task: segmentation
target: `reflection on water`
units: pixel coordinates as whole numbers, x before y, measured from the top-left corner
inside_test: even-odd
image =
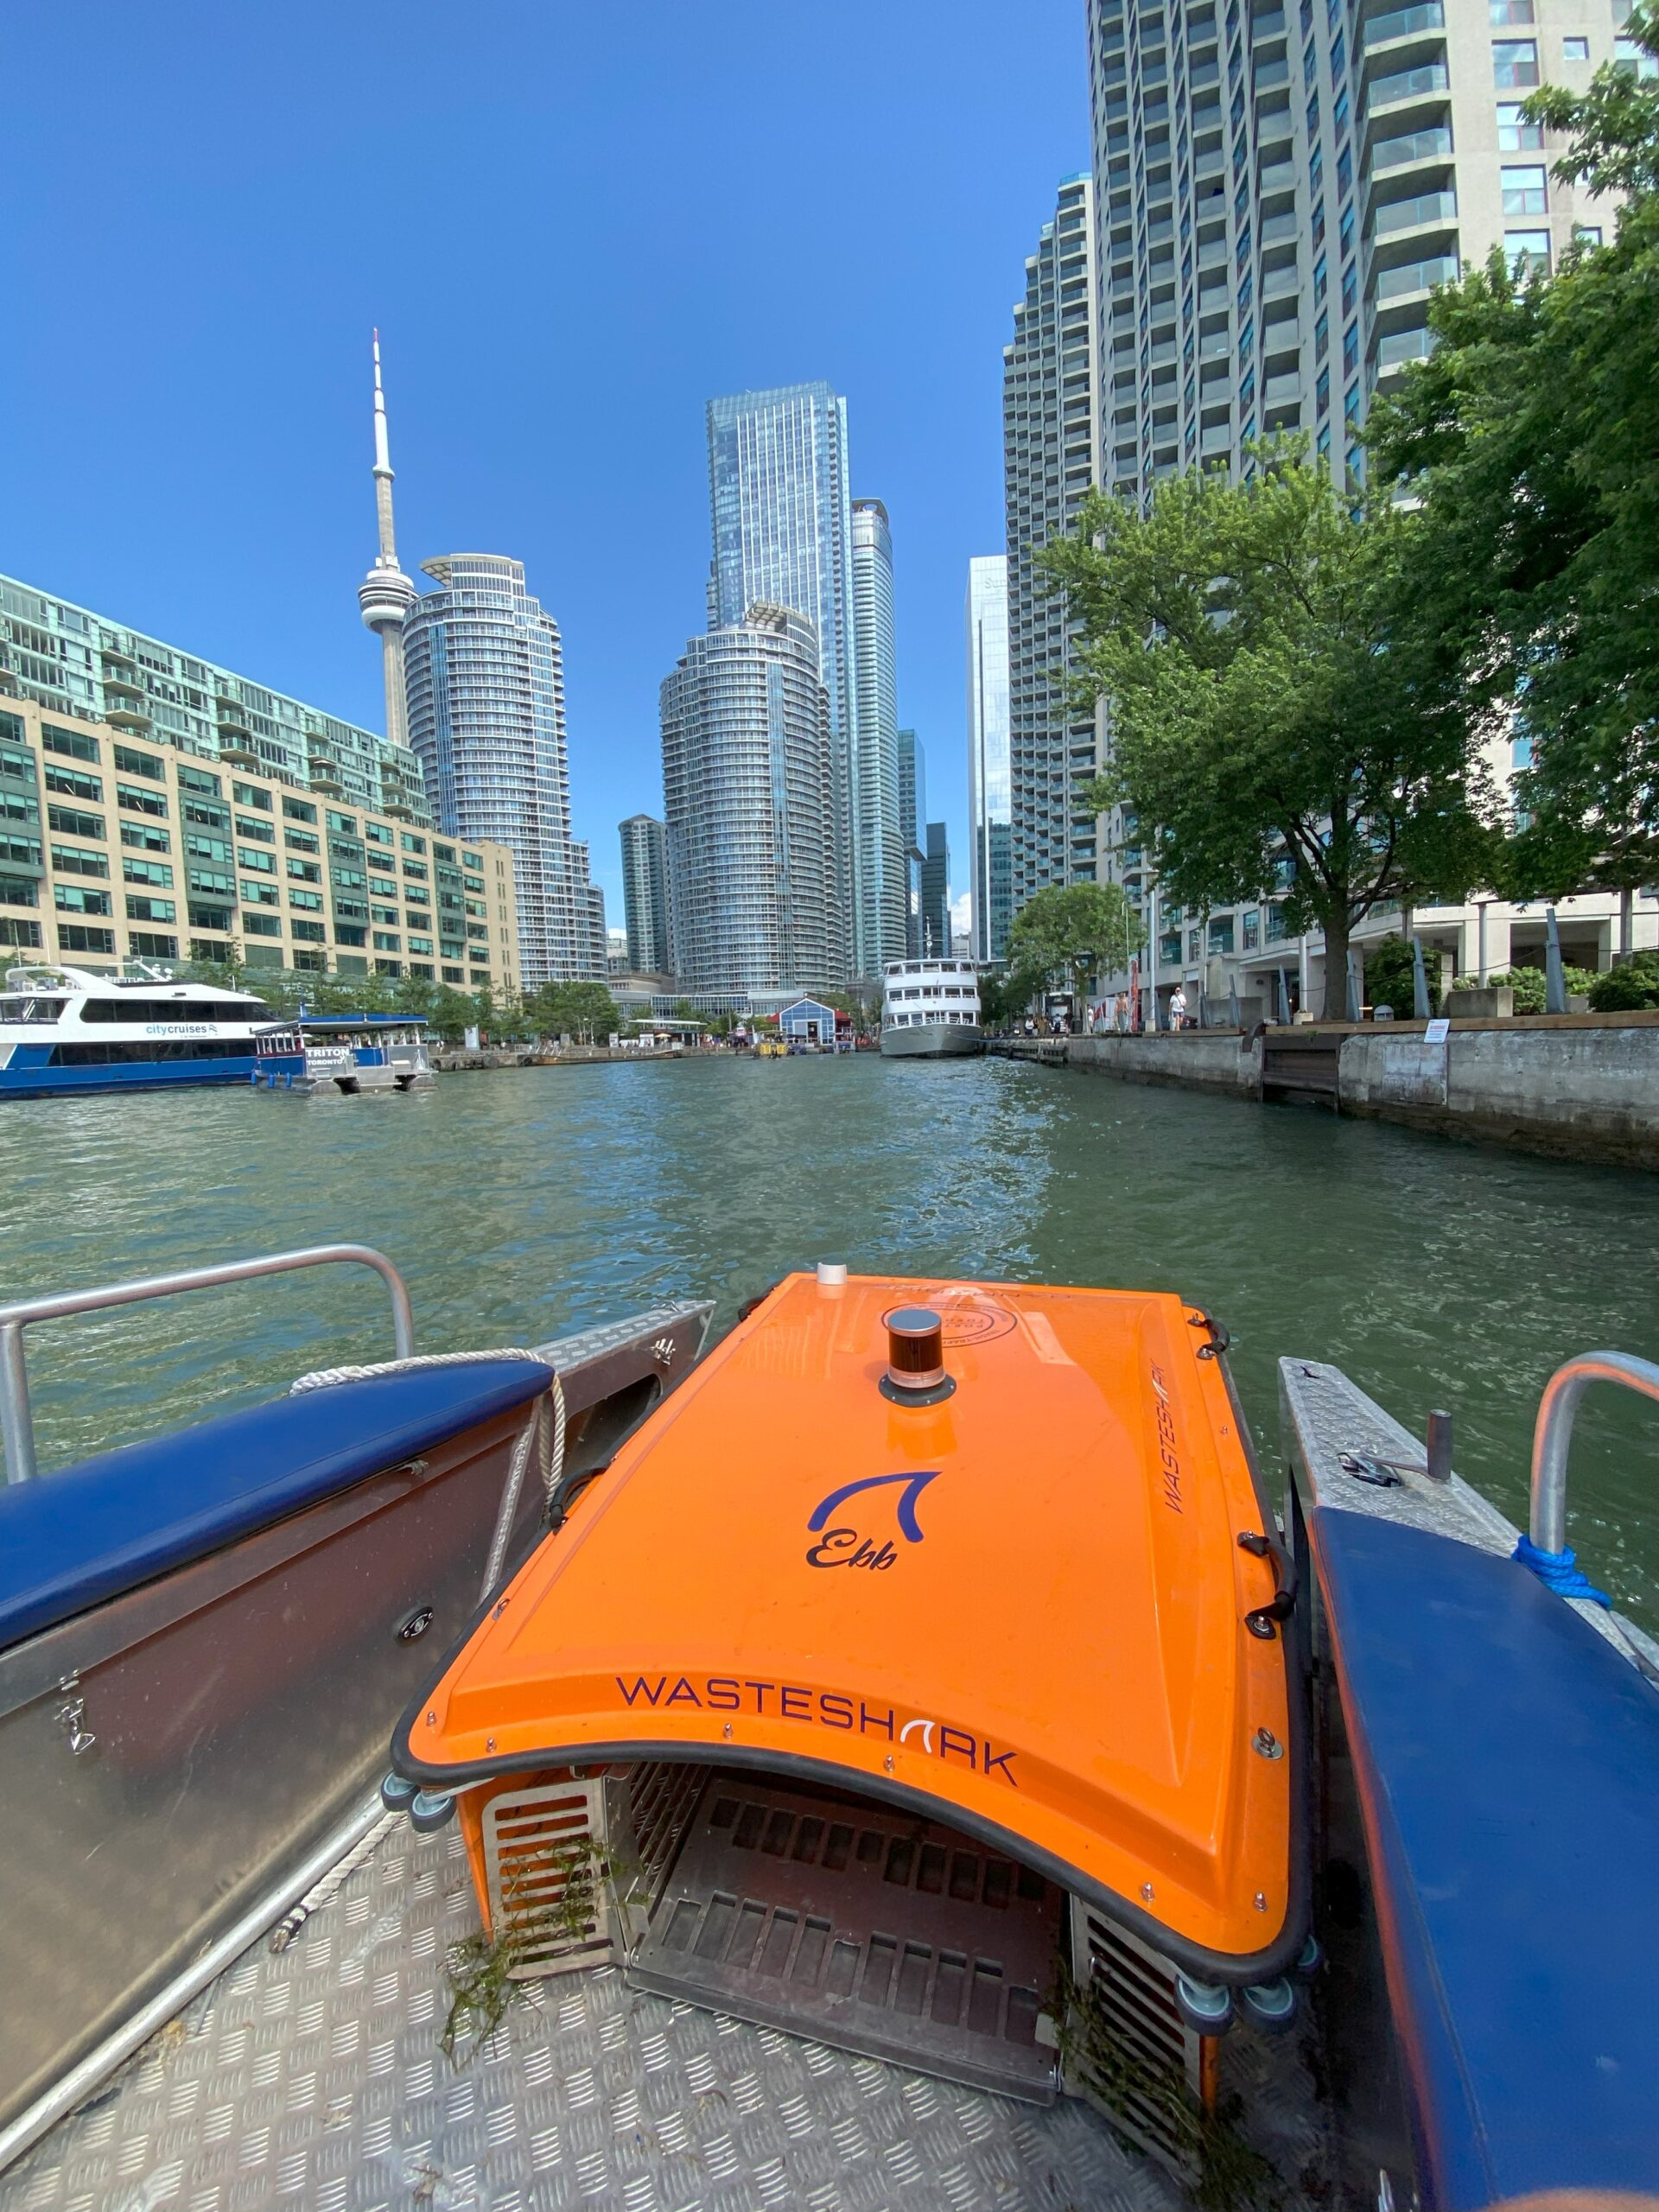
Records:
[[[1459,1470],[1522,1515],[1532,1408],[1548,1370],[1573,1351],[1607,1346],[1659,1356],[1659,1178],[1536,1161],[1371,1125],[986,1061],[898,1064],[856,1058],[600,1065],[454,1077],[411,1096],[304,1100],[227,1092],[13,1103],[0,1110],[0,1295],[16,1296],[342,1238],[386,1250],[410,1281],[421,1350],[525,1343],[667,1296],[715,1296],[723,1327],[743,1300],[791,1268],[840,1256],[857,1269],[1168,1287],[1212,1308],[1233,1331],[1235,1372],[1266,1457],[1277,1439],[1274,1359],[1284,1351],[1335,1361],[1414,1427],[1432,1404],[1453,1410]],[[29,1332],[41,1462],[48,1465],[276,1388],[306,1367],[391,1355],[385,1294],[365,1271],[328,1270]],[[1583,1417],[1573,1470],[1573,1537],[1592,1572],[1651,1621],[1659,1616],[1659,1422],[1599,1393]]]

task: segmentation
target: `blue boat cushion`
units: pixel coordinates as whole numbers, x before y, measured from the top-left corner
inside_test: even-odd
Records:
[[[1553,2188],[1654,2190],[1659,2169],[1659,1694],[1565,1601],[1512,1561],[1423,1531],[1338,1510],[1316,1510],[1310,1521],[1357,1776],[1391,1999],[1419,2145],[1424,2203],[1440,2212]]]
[[[531,1401],[551,1384],[552,1370],[537,1361],[482,1360],[348,1382],[265,1403],[98,1456],[29,1483],[0,1489],[0,1649],[189,1562]]]

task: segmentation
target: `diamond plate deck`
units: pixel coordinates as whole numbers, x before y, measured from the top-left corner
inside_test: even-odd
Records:
[[[785,2206],[832,2212],[1175,2212],[1185,2201],[1159,2167],[1120,2146],[1091,2109],[1071,2098],[1045,2112],[632,1991],[609,1968],[537,1986],[474,2063],[456,2072],[437,2049],[448,1999],[442,1967],[447,1948],[477,1925],[464,1851],[454,1827],[427,1840],[397,1828],[283,1953],[253,1948],[95,2097],[0,2178],[0,2212],[249,2212],[268,2206],[331,2212],[766,2212]],[[1327,2198],[1323,2148],[1306,2065],[1294,2041],[1263,2044],[1236,2031],[1223,2045],[1224,2088],[1243,2094],[1249,2135],[1285,2178],[1287,2212]]]

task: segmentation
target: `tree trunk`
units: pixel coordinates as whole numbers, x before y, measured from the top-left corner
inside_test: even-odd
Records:
[[[1347,903],[1344,899],[1325,925],[1325,972],[1322,1018],[1328,1020],[1357,1020],[1358,1009],[1349,1007],[1347,995],[1347,963],[1350,944],[1350,924]]]

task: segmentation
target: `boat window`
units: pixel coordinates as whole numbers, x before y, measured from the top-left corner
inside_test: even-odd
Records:
[[[85,1066],[165,1061],[218,1059],[249,1057],[249,1039],[232,1038],[157,1038],[137,1040],[66,1042],[53,1046],[48,1066]]]

